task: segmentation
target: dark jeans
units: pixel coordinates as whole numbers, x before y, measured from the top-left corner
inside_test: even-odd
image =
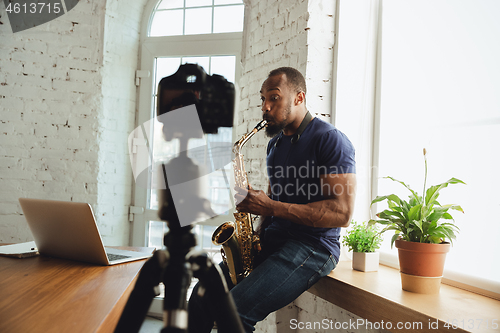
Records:
[[[308,289],[321,278],[329,274],[336,266],[336,260],[327,250],[320,246],[316,246],[300,240],[290,234],[285,237],[281,234],[266,232],[266,239],[263,243],[263,252],[264,260],[253,270],[251,274],[236,286],[231,283],[227,268],[222,262],[220,265],[225,275],[239,314],[246,332],[253,332],[255,324],[265,318],[269,314],[287,305]],[[213,325],[214,320],[206,309],[210,306],[198,294],[198,285],[197,284],[188,303],[189,313],[189,332],[198,333],[210,332]]]

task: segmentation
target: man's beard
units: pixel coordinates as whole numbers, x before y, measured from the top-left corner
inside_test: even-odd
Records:
[[[266,128],[265,127],[265,132],[268,137],[273,137],[277,135],[279,133],[289,124],[288,122],[289,116],[291,113],[291,100],[290,102],[287,106],[287,107],[284,111],[284,118],[281,122],[272,124],[268,124]]]
[[[283,122],[272,124],[274,125],[269,125],[265,128],[265,132],[268,137],[273,137],[279,133],[286,127],[287,123],[286,119],[282,121]]]

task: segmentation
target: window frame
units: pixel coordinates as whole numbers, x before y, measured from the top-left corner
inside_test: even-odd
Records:
[[[137,107],[136,126],[141,126],[151,119],[154,114],[151,97],[154,90],[154,64],[157,57],[219,56],[226,55],[232,55],[236,56],[235,82],[237,82],[241,74],[241,53],[243,38],[243,32],[206,34],[196,35],[164,36],[148,37],[151,22],[155,9],[162,0],[151,0],[146,4],[141,25],[140,49],[138,71],[149,71],[150,76],[140,78]],[[134,206],[144,208],[144,213],[135,215],[131,228],[131,244],[135,246],[144,246],[148,239],[148,223],[143,222],[147,220],[158,220],[156,210],[150,209],[147,204],[148,195],[140,195],[135,185],[132,190]],[[226,215],[217,217],[204,224],[217,225],[221,224],[228,219]],[[238,97],[238,87],[236,83],[236,93]]]
[[[145,7],[141,23],[139,51],[138,70],[141,74],[140,79],[136,78],[138,89],[136,126],[141,126],[151,119],[154,115],[153,101],[155,77],[154,73],[155,59],[159,57],[217,56],[232,55],[236,57],[235,77],[236,93],[236,100],[238,100],[238,88],[237,83],[241,74],[241,53],[243,42],[243,32],[190,35],[166,36],[149,36],[150,27],[155,11],[161,0],[149,0]],[[154,220],[158,221],[157,210],[149,209],[148,202],[148,190],[142,188],[142,195],[134,184],[132,191],[132,203],[137,208],[144,208],[142,213],[135,214],[130,230],[130,241],[133,246],[144,246],[148,241],[148,221]],[[163,312],[161,298],[154,298],[148,313],[159,316]],[[227,220],[228,216],[222,215],[213,219],[208,223],[199,224],[195,227],[204,232],[202,228],[197,228],[206,225],[219,225]],[[147,179],[149,185],[151,179]],[[149,76],[145,73],[149,72]]]

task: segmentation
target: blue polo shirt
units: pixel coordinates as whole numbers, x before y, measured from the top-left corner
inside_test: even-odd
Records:
[[[312,119],[303,132],[298,141],[292,143],[293,136],[287,136],[281,133],[270,140],[267,149],[267,168],[271,188],[272,200],[295,204],[304,204],[319,201],[325,199],[321,192],[320,175],[327,174],[336,174],[355,173],[355,151],[353,145],[345,135],[334,126],[316,117]],[[327,249],[338,262],[340,251],[340,228],[318,228],[297,224],[281,218],[272,217],[272,222],[269,228],[282,232],[288,232],[298,239],[314,244],[319,244]]]

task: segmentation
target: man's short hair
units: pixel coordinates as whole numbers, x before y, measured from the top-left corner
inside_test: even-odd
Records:
[[[306,94],[306,84],[305,80],[303,76],[297,69],[290,67],[281,67],[271,71],[268,76],[269,77],[277,75],[285,74],[287,78],[288,85],[298,93],[302,91]]]

